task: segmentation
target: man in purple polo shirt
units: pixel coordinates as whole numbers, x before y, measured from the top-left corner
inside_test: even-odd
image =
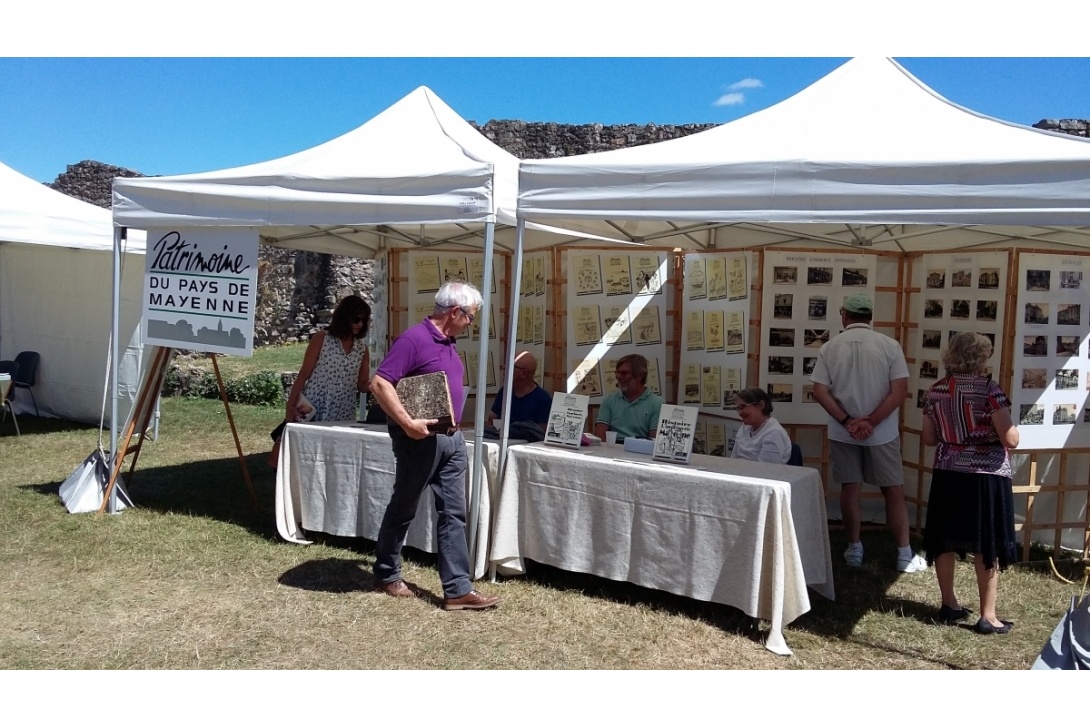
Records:
[[[396,465],[393,493],[382,520],[376,544],[376,559],[373,571],[376,590],[395,597],[415,597],[416,589],[401,578],[401,550],[424,488],[431,486],[437,512],[438,568],[444,590],[444,610],[485,609],[496,606],[501,598],[481,594],[473,588],[466,534],[465,482],[467,457],[464,437],[456,426],[449,432],[432,433],[428,428],[438,420],[411,419],[398,397],[395,386],[403,377],[439,372],[445,372],[454,408],[455,424],[461,419],[463,403],[463,367],[456,348],[456,337],[471,325],[483,300],[478,290],[467,283],[453,282],[444,284],[436,294],[433,314],[397,337],[371,381],[371,392],[387,415]]]

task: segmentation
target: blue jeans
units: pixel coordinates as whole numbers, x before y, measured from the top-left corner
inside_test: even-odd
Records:
[[[467,468],[466,446],[463,434],[457,430],[452,435],[438,434],[419,440],[412,439],[395,425],[390,425],[390,432],[396,467],[393,492],[382,521],[376,544],[376,558],[373,572],[376,583],[388,583],[401,578],[401,551],[410,525],[416,513],[420,497],[429,485],[434,495],[437,514],[438,567],[445,598],[456,598],[471,592],[470,562],[466,534],[466,510],[465,479]]]

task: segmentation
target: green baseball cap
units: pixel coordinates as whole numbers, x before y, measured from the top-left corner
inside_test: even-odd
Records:
[[[845,298],[843,307],[846,311],[857,314],[871,314],[873,309],[873,304],[870,298],[864,294],[854,294]]]

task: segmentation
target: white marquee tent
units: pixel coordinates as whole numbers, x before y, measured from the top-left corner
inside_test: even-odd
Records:
[[[13,359],[20,351],[36,351],[42,356],[33,393],[41,415],[98,424],[101,415],[111,321],[111,286],[113,238],[110,212],[55,191],[0,163],[0,358]],[[144,258],[143,236],[135,237],[122,259],[123,274],[121,311],[120,418],[125,416],[138,388],[142,351],[142,335],[139,324]],[[15,398],[17,413],[35,412],[28,393],[18,391]]]
[[[800,242],[896,251],[987,245],[1022,244],[1090,247],[1090,140],[1025,127],[981,115],[942,98],[891,59],[856,58],[784,102],[714,129],[663,143],[575,157],[523,162],[520,166],[519,219],[667,245],[683,236],[704,247],[749,246]]]
[[[904,253],[998,247],[1056,251],[1090,249],[1090,141],[990,118],[945,100],[891,59],[855,58],[784,102],[730,123],[688,137],[640,147],[557,159],[525,161],[520,164],[518,223],[546,223],[637,242],[719,249],[777,246],[884,251]],[[1082,535],[1075,533],[1069,544],[1082,550]]]
[[[278,159],[227,170],[167,177],[120,179],[114,181],[113,219],[116,225],[143,229],[169,227],[255,227],[265,245],[370,258],[383,249],[457,245],[485,251],[483,279],[490,279],[494,248],[513,248],[518,160],[474,129],[431,91],[422,86],[358,128],[324,144]],[[483,446],[475,448],[473,495],[475,520]],[[479,444],[486,403],[485,397],[477,397],[475,417]],[[490,293],[486,285],[480,318],[482,330],[488,327]],[[530,232],[545,244],[563,241],[561,236],[538,229]],[[485,391],[485,367],[481,367],[475,390]],[[487,337],[481,337],[481,354],[487,357]]]

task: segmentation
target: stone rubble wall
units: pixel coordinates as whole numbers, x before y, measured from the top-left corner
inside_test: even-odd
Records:
[[[259,345],[303,341],[329,323],[333,307],[340,298],[352,292],[371,302],[373,287],[373,264],[370,260],[283,249],[262,245],[259,254],[258,293],[255,320],[255,344]],[[513,120],[490,120],[482,126],[470,121],[484,136],[520,159],[561,157],[647,144],[685,136],[712,128],[717,124],[641,125],[564,124]],[[67,168],[49,187],[104,208],[111,207],[111,180],[116,177],[140,177],[145,175],[135,171],[94,161],[82,161]],[[1085,137],[1090,136],[1090,121],[1074,119],[1043,119],[1034,127]]]

